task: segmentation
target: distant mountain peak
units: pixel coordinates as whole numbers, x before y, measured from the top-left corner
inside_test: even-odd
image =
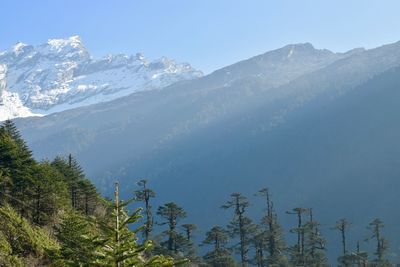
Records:
[[[315,50],[314,46],[310,43],[308,42],[304,43],[301,43],[291,44],[285,47],[289,47],[293,49],[306,49]]]
[[[24,107],[24,112],[20,113],[13,111],[11,115],[5,115],[12,118],[36,113],[43,114],[48,114],[72,108],[108,101],[133,93],[146,90],[159,89],[178,81],[201,77],[203,72],[193,69],[188,63],[179,63],[166,57],[150,62],[140,53],[135,55],[111,54],[99,59],[92,58],[79,36],[73,36],[62,39],[49,39],[46,43],[34,46],[19,42],[6,51],[0,53],[0,62],[5,68],[1,70],[2,84],[8,84],[1,90],[9,92],[0,96],[0,106],[11,102],[4,98],[18,99],[18,106]]]
[[[67,46],[78,47],[82,45],[82,43],[81,38],[77,35],[62,39],[49,39],[47,42],[48,45],[55,47],[62,47]]]
[[[13,51],[16,56],[17,56],[23,52],[25,47],[29,46],[28,45],[24,43],[20,42],[17,43],[13,46],[11,50]]]

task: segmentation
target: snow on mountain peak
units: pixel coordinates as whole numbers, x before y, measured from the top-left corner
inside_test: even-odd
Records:
[[[21,117],[34,116],[34,115],[26,106],[25,108],[19,98],[18,94],[9,92],[7,89],[6,74],[7,76],[7,66],[3,64],[0,64],[0,121],[17,117]]]
[[[79,36],[74,36],[64,39],[49,39],[46,44],[41,45],[36,48],[37,52],[43,55],[50,56],[60,57],[73,59],[88,60],[90,59],[89,53],[84,46]]]
[[[14,51],[15,56],[17,56],[23,52],[24,48],[28,46],[28,45],[21,42],[16,43],[12,48],[13,53]]]
[[[77,35],[64,39],[49,39],[47,43],[50,45],[57,47],[65,46],[69,45],[74,46],[78,46],[82,44],[81,38]]]
[[[6,75],[7,71],[7,66],[3,64],[0,64],[0,82],[3,82],[1,83],[0,84],[0,90],[4,89],[6,87],[5,82]]]
[[[64,49],[72,48],[73,49],[84,49],[81,40],[79,36],[72,36],[72,37],[65,39],[49,39],[47,43],[48,46],[50,46],[50,49],[59,53],[60,52]]]
[[[79,36],[74,36],[64,39],[50,39],[44,44],[33,46],[22,43],[18,43],[6,51],[0,53],[0,85],[7,93],[0,96],[1,103],[13,103],[25,112],[7,111],[13,114],[0,116],[0,120],[9,117],[31,116],[33,113],[48,114],[72,108],[108,101],[140,91],[163,88],[178,81],[201,77],[203,74],[186,63],[179,63],[167,58],[163,58],[150,62],[140,52],[135,55],[116,54],[108,55],[99,59],[92,58]],[[1,112],[7,112],[3,105]]]

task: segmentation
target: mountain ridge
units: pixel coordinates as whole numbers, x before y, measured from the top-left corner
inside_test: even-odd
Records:
[[[149,62],[140,52],[134,56],[130,56],[122,54],[108,55],[99,59],[93,58],[83,44],[79,36],[73,36],[66,39],[51,39],[45,44],[34,46],[21,43],[17,43],[8,50],[0,53],[0,62],[2,66],[2,85],[1,92],[8,92],[2,94],[2,100],[0,121],[11,118],[39,115],[45,115],[82,106],[108,101],[134,93],[146,90],[160,89],[175,82],[201,77],[203,72],[193,69],[188,63],[179,63],[165,57]],[[10,101],[11,94],[15,101]],[[15,108],[22,103],[23,107]]]

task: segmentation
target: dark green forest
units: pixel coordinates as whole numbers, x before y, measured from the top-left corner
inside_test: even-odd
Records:
[[[264,207],[259,207],[261,221],[248,217],[249,198],[239,193],[227,194],[225,203],[215,203],[221,206],[221,210],[231,214],[232,220],[223,225],[217,225],[208,230],[201,238],[195,222],[182,224],[184,218],[189,217],[191,213],[172,201],[158,207],[151,206],[157,195],[147,180],[143,179],[134,184],[110,184],[115,190],[114,199],[108,199],[102,196],[86,176],[76,159],[72,155],[58,156],[53,159],[38,161],[33,158],[32,153],[12,121],[8,120],[0,126],[0,266],[113,266],[117,267],[136,266],[200,266],[223,267],[246,266],[270,267],[275,266],[331,266],[326,257],[327,243],[321,232],[321,226],[311,207],[295,207],[289,211],[284,211],[293,218],[293,228],[284,230],[280,224],[271,193],[266,187],[254,193],[254,197],[263,198]],[[337,222],[333,222],[329,230],[336,231],[342,242],[328,245],[341,247],[342,254],[337,256],[337,266],[395,266],[387,260],[389,241],[383,234],[384,224],[378,217],[365,226],[365,240],[359,240],[355,248],[348,246],[346,242],[351,233],[352,223],[345,218],[338,218]],[[119,196],[119,186],[132,188],[132,199],[121,200]],[[367,252],[364,248],[366,242],[373,244],[374,250]],[[138,205],[143,208],[132,208]]]

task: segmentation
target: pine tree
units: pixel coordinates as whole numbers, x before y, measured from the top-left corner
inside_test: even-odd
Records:
[[[251,220],[245,216],[246,209],[249,205],[248,199],[239,193],[232,193],[231,196],[231,200],[227,201],[222,207],[224,209],[234,209],[234,216],[232,220],[228,225],[228,229],[230,233],[233,238],[239,237],[239,243],[234,246],[240,254],[241,265],[246,267],[249,261],[248,256],[249,247],[251,240],[251,234],[254,226]]]
[[[87,180],[81,167],[75,158],[69,153],[67,159],[60,157],[56,157],[51,164],[63,175],[66,182],[69,188],[70,201],[72,208],[86,212],[86,199],[84,195],[84,191],[80,189],[86,189],[91,198],[95,196],[94,188],[89,188],[88,185]],[[88,207],[88,213],[90,208]]]
[[[30,218],[31,214],[30,209],[26,208],[31,205],[31,201],[33,198],[33,184],[34,166],[36,163],[32,156],[32,152],[31,152],[12,121],[6,120],[0,128],[1,130],[1,134],[0,138],[2,139],[0,146],[2,160],[0,168],[7,171],[7,173],[11,179],[12,186],[10,192],[13,197],[10,201],[13,207],[16,207],[25,218]]]
[[[176,203],[171,202],[159,207],[157,211],[157,215],[161,217],[164,221],[159,224],[164,225],[168,225],[168,229],[162,233],[167,236],[168,240],[162,243],[163,246],[167,248],[170,253],[178,253],[178,240],[181,239],[181,235],[177,231],[177,226],[179,220],[186,217],[186,213],[183,208],[179,207]]]
[[[11,193],[13,181],[10,174],[14,173],[12,170],[17,167],[16,162],[18,161],[18,157],[17,146],[15,142],[4,130],[0,128],[0,205],[3,205],[9,201],[9,196],[11,196]]]
[[[184,237],[185,237],[182,243],[183,250],[185,257],[186,257],[192,261],[190,262],[198,262],[199,260],[197,256],[195,243],[194,245],[193,240],[193,233],[197,228],[198,227],[194,224],[184,224],[180,227],[182,227],[184,231]]]
[[[99,235],[99,231],[93,223],[82,215],[74,211],[71,211],[63,215],[61,224],[56,227],[56,236],[60,243],[61,247],[59,254],[57,257],[59,266],[65,265],[70,266],[89,266],[96,260],[97,256],[95,253],[99,245],[95,242],[91,242]]]
[[[153,227],[153,222],[152,207],[150,203],[150,199],[156,197],[155,192],[147,187],[147,180],[139,180],[138,185],[141,186],[141,189],[136,191],[135,190],[136,200],[144,202],[144,210],[146,218],[145,217],[146,223],[145,221],[144,238],[146,240],[148,240],[152,231]]]
[[[21,135],[16,126],[12,120],[5,120],[0,128],[12,138],[16,143],[20,150],[21,156],[31,162],[33,161],[32,153],[26,143],[21,136]]]
[[[361,242],[357,241],[356,253],[353,253],[350,255],[351,259],[350,261],[355,264],[356,264],[357,267],[367,267],[368,257],[368,253],[364,251],[361,251],[360,247],[360,243]]]
[[[64,182],[61,174],[55,169],[51,166],[49,162],[45,161],[35,166],[35,174],[33,182],[33,201],[32,205],[33,211],[32,218],[33,222],[40,225],[44,225],[49,222],[49,221],[62,206],[66,204],[67,195],[65,182]]]
[[[85,215],[92,215],[94,211],[96,205],[98,201],[99,197],[97,190],[93,184],[89,181],[89,180],[85,179],[80,181],[77,184],[78,199],[79,209],[84,212]]]
[[[12,185],[12,181],[9,174],[9,171],[5,169],[1,169],[0,167],[0,206],[3,206],[8,202],[11,191]],[[0,142],[1,144],[1,140]]]
[[[342,253],[342,254],[338,259],[339,264],[344,267],[351,266],[357,260],[354,256],[354,255],[348,253],[347,246],[347,236],[346,236],[348,228],[349,228],[351,224],[346,218],[342,218],[336,222],[336,224],[332,229],[339,231],[341,239]]]
[[[258,267],[264,267],[268,266],[268,262],[266,256],[264,252],[267,250],[268,246],[268,240],[265,235],[266,235],[266,232],[261,230],[260,226],[256,226],[251,239],[252,246],[253,246],[255,251],[253,259],[251,261],[252,264]]]
[[[387,266],[391,266],[388,261],[384,258],[384,256],[388,248],[388,243],[386,239],[382,236],[382,229],[384,226],[383,222],[379,219],[375,218],[367,227],[370,232],[370,236],[366,239],[369,240],[374,239],[376,242],[376,250],[374,254],[378,257],[375,260],[376,265],[380,267]]]
[[[232,267],[236,266],[236,265],[232,257],[231,257],[229,249],[227,247],[228,241],[229,239],[228,232],[222,228],[218,226],[214,226],[211,230],[206,233],[206,237],[202,244],[205,245],[211,245],[213,248],[213,250],[208,252],[204,257],[205,261],[212,267]]]
[[[297,235],[297,244],[294,246],[290,248],[291,256],[291,263],[296,266],[304,266],[305,262],[305,231],[306,229],[303,223],[303,217],[304,215],[309,213],[309,209],[304,208],[300,207],[296,207],[298,208],[295,208],[291,211],[287,211],[286,214],[296,215],[297,219],[297,227],[291,229],[290,232],[292,233],[296,233]]]
[[[287,259],[284,253],[286,246],[283,237],[283,232],[282,228],[278,222],[277,215],[274,209],[273,201],[272,200],[268,188],[262,188],[256,195],[260,196],[265,198],[266,202],[266,213],[262,219],[261,225],[265,228],[263,234],[259,236],[265,238],[266,242],[265,246],[267,250],[268,255],[267,260],[268,266],[284,266],[288,264]]]
[[[186,262],[186,260],[176,261],[171,257],[157,256],[147,257],[146,252],[150,250],[154,244],[149,240],[141,245],[137,243],[137,238],[136,234],[142,230],[142,227],[133,231],[129,230],[128,226],[137,222],[141,219],[141,209],[136,209],[130,216],[126,211],[126,207],[129,202],[124,202],[119,199],[119,186],[116,182],[115,191],[115,198],[112,217],[113,217],[113,223],[105,228],[106,234],[105,238],[91,239],[96,244],[101,244],[99,249],[96,252],[97,257],[93,266],[116,267],[126,267],[130,266],[139,267],[157,267],[161,266],[170,267],[178,265]]]
[[[305,261],[305,266],[315,267],[319,267],[328,266],[328,265],[325,253],[325,246],[326,242],[319,230],[320,224],[314,220],[313,215],[313,210],[309,208],[309,221],[304,225],[305,233],[305,243],[304,247]]]

